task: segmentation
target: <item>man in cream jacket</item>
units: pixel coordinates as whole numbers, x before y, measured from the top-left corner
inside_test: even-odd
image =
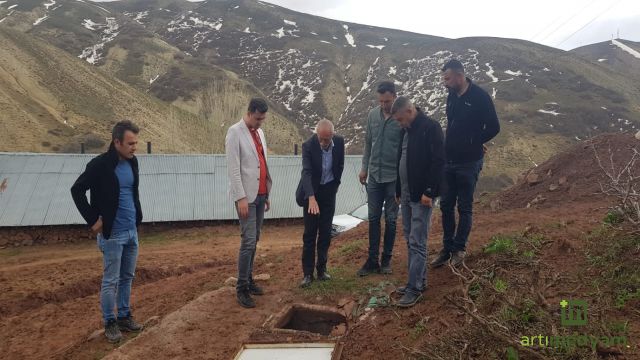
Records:
[[[238,263],[237,298],[239,304],[246,308],[255,308],[255,303],[251,295],[261,295],[265,292],[254,283],[252,275],[257,243],[259,239],[265,211],[269,211],[270,205],[268,197],[271,186],[271,179],[266,162],[267,158],[267,146],[264,133],[260,128],[266,117],[268,106],[264,99],[255,98],[250,101],[247,112],[241,120],[228,129],[225,141],[225,146],[229,183],[229,191],[236,208],[240,222],[241,232],[241,240]]]

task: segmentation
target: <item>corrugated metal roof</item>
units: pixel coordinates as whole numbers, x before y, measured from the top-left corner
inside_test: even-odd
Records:
[[[236,220],[235,208],[228,195],[228,185],[225,155],[182,155],[144,154],[138,156],[140,164],[140,195],[145,222],[209,220]],[[85,224],[71,199],[70,188],[90,160],[96,154],[58,154],[0,153],[0,181],[7,179],[8,188],[0,194],[0,226],[29,226]],[[301,218],[302,210],[295,202],[295,194],[301,171],[301,156],[270,156],[268,160],[269,168],[274,181],[270,197],[273,209],[265,214],[266,218]],[[336,214],[348,213],[366,202],[366,194],[357,177],[361,162],[361,156],[345,156],[345,167],[336,207]]]

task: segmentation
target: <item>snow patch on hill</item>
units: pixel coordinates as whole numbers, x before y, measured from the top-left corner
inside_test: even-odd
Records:
[[[82,25],[86,28],[92,31],[99,31],[101,36],[101,41],[98,43],[84,49],[78,57],[85,60],[89,63],[95,65],[103,56],[102,52],[104,48],[105,44],[114,40],[119,33],[119,25],[115,18],[107,17],[105,24],[96,23],[89,19],[84,19]]]
[[[143,24],[142,20],[146,18],[149,14],[149,13],[148,9],[147,11],[136,12],[134,13],[128,12],[124,12],[123,14],[131,18],[135,21],[140,24]]]
[[[356,47],[355,41],[353,36],[349,33],[349,29],[348,25],[344,24],[343,27],[345,30],[345,38],[350,46],[355,47]]]

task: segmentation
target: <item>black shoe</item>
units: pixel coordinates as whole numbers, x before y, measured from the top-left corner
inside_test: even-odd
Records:
[[[311,275],[305,275],[303,280],[300,285],[300,287],[304,288],[308,287],[312,284],[313,280],[313,276]]]
[[[391,258],[392,257],[387,257],[389,258],[383,258],[381,265],[380,271],[382,274],[386,274],[388,275],[393,273],[393,271],[390,264]]]
[[[122,335],[117,322],[116,320],[109,320],[105,326],[105,333],[104,331],[105,336],[110,343],[116,343],[122,340]]]
[[[321,281],[326,281],[331,280],[331,276],[328,273],[324,272],[318,272],[317,279]]]
[[[143,329],[143,325],[142,325],[138,323],[133,320],[132,316],[128,316],[130,317],[122,318],[118,318],[117,321],[118,326],[121,331],[126,331],[135,332],[140,331]]]
[[[451,253],[443,249],[439,252],[439,253],[437,257],[430,264],[431,268],[436,268],[440,267],[448,262],[451,256]]]
[[[250,295],[248,288],[247,290],[237,292],[237,300],[239,304],[243,307],[248,308],[253,308],[256,306],[254,301]]]
[[[400,295],[404,295],[406,292],[407,287],[406,286],[402,286],[395,289],[395,293],[399,294]],[[423,285],[423,290],[420,291],[423,293],[426,291],[426,285]]]
[[[264,290],[255,283],[253,282],[252,281],[249,285],[249,291],[251,295],[255,295],[259,296],[264,295]]]
[[[420,293],[421,294],[416,294],[412,292],[408,291],[406,291],[402,297],[397,303],[397,306],[402,307],[408,308],[413,306],[422,299],[423,295]]]
[[[455,251],[451,256],[451,260],[452,266],[457,267],[463,264],[466,254],[466,252],[464,251]]]
[[[377,262],[373,264],[369,261],[367,261],[357,273],[357,275],[362,277],[375,273],[380,273],[380,267],[378,263]]]
[[[389,275],[393,273],[393,271],[390,265],[391,264],[385,264],[387,265],[382,265],[380,269],[380,273],[384,274]]]

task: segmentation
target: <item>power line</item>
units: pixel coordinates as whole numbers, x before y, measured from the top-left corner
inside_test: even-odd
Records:
[[[566,38],[562,41],[556,45],[558,47],[576,34],[581,31],[592,23],[596,20],[601,16],[619,4],[622,0],[618,0],[618,1],[614,3],[606,9],[598,14],[596,16],[583,26],[571,34]]]
[[[552,34],[559,29],[572,20],[581,13],[592,5],[599,0],[593,0],[586,6],[576,13],[575,13],[568,19],[562,23],[556,28],[552,31],[544,38],[541,40],[536,42],[540,43],[546,39],[550,34]],[[563,17],[562,15],[558,17],[554,20],[554,21],[550,23],[537,33],[531,38],[531,41],[534,41],[536,37],[537,37],[547,31],[549,26],[550,26],[555,23]]]

